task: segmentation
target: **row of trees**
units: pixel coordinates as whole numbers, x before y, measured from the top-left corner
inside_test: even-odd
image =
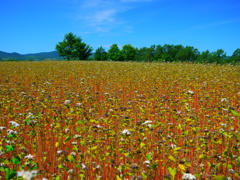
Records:
[[[149,47],[136,48],[129,44],[123,46],[121,50],[119,48],[117,44],[113,44],[107,52],[102,46],[96,49],[94,55],[91,59],[102,61],[108,60],[115,61],[143,61],[150,62],[157,61],[161,62],[186,61],[205,63],[240,63],[240,49],[235,50],[231,57],[227,57],[225,52],[221,48],[214,52],[211,52],[207,50],[200,53],[197,49],[191,46],[173,45],[166,44],[162,46],[163,45],[153,45]],[[74,59],[87,60],[92,54],[93,49],[88,45],[83,42],[81,38],[77,37],[72,33],[69,33],[65,35],[63,42],[59,42],[56,46],[59,55],[69,60]]]

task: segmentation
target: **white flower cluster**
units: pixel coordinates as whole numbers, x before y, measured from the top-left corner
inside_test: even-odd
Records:
[[[195,93],[193,91],[189,90],[188,89],[187,93],[193,95]]]
[[[10,124],[14,127],[18,127],[19,125],[17,122],[13,121],[9,121]]]
[[[26,171],[22,170],[23,171],[18,171],[17,174],[18,177],[22,177],[23,179],[24,180],[31,180],[31,178],[36,176],[37,175],[37,171],[35,170],[30,171]]]
[[[73,138],[76,139],[83,137],[82,136],[78,134],[76,134],[76,136],[75,134]]]
[[[196,179],[196,177],[190,173],[184,173],[182,179],[185,180],[192,180]]]
[[[131,135],[131,131],[127,130],[128,129],[124,129],[121,133],[125,135]]]
[[[142,124],[142,125],[146,125],[147,126],[151,129],[152,129],[152,121],[148,120],[143,123]]]
[[[69,100],[65,100],[64,103],[64,105],[67,105],[71,103],[71,101]]]
[[[6,129],[6,127],[0,126],[0,130],[2,130]]]
[[[30,154],[24,157],[25,158],[30,160],[34,159],[34,156]]]
[[[7,131],[8,135],[12,134],[16,134],[15,135],[19,132],[9,129]]]

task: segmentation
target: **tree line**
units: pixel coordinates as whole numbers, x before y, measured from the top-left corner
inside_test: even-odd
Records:
[[[196,48],[192,46],[174,45],[167,44],[161,45],[152,45],[149,47],[134,48],[131,44],[124,45],[121,50],[117,44],[113,44],[107,52],[102,46],[96,49],[93,55],[93,48],[82,41],[81,37],[78,37],[72,33],[65,34],[64,40],[56,45],[56,50],[58,51],[59,55],[68,60],[72,60],[76,59],[81,60],[87,60],[91,59],[99,61],[129,61],[152,62],[172,62],[176,61],[185,62],[213,63],[217,63],[221,64],[226,63],[240,63],[240,48],[236,49],[231,57],[227,57],[225,52],[221,49],[216,50],[218,51],[211,52],[208,50],[201,52]],[[90,58],[91,54],[94,56]]]

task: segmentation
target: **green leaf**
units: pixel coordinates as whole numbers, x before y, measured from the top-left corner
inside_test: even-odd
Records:
[[[152,155],[148,153],[147,155],[146,153],[146,157],[148,161],[151,161],[153,159]]]
[[[168,170],[174,180],[174,178],[177,172],[177,169],[175,167],[174,169],[170,167],[168,167]]]
[[[168,158],[173,161],[176,162],[176,160],[171,154]]]
[[[218,175],[220,176],[216,176],[212,179],[215,180],[226,180],[227,179],[226,176],[222,175]]]
[[[231,166],[233,165],[229,164],[227,165],[228,169],[231,169],[233,167]]]
[[[77,121],[77,124],[83,124],[83,122],[81,121]]]
[[[147,176],[143,171],[141,174],[144,179],[148,178],[147,177]]]
[[[64,166],[60,164],[59,166],[58,164],[58,168],[65,169],[65,167]]]
[[[81,128],[80,127],[76,127],[76,131],[79,132]]]
[[[9,152],[10,151],[14,151],[16,145],[7,145],[6,147],[6,151]]]
[[[69,162],[73,163],[75,161],[75,157],[72,155],[68,155],[67,158]]]
[[[30,119],[26,119],[25,121],[25,125],[29,125],[31,121]]]
[[[146,144],[142,142],[140,144],[140,148],[142,148],[146,146]]]
[[[230,111],[236,116],[239,116],[240,118],[240,114],[233,110]]]
[[[155,163],[151,165],[152,170],[153,169],[156,169],[158,165],[158,163]]]
[[[53,178],[56,180],[60,180],[60,176],[58,175],[55,177]]]
[[[68,135],[64,141],[65,142],[66,142],[70,139],[70,135],[69,137]]]
[[[6,179],[9,180],[13,178],[15,175],[16,177],[17,171],[15,170],[13,170],[9,168],[6,168],[5,173],[6,171]]]
[[[8,138],[17,137],[15,134],[11,134],[7,136]]]
[[[17,156],[13,158],[12,157],[11,162],[16,165],[22,164],[21,163],[21,161],[19,157]]]

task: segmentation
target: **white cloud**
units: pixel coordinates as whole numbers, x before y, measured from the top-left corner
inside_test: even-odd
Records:
[[[119,16],[120,14],[137,7],[137,5],[133,3],[130,6],[129,2],[146,2],[155,1],[153,0],[88,0],[81,3],[80,14],[79,12],[80,16],[77,18],[85,21],[85,25],[94,28],[95,31],[100,32],[108,32],[117,27],[125,25],[128,26],[127,21],[127,19],[124,19],[123,16]],[[131,33],[133,29],[125,28],[125,32]]]
[[[114,23],[115,21],[115,17],[114,17],[117,12],[115,9],[108,9],[104,10],[98,11],[91,17],[92,19],[92,21],[98,24]]]

